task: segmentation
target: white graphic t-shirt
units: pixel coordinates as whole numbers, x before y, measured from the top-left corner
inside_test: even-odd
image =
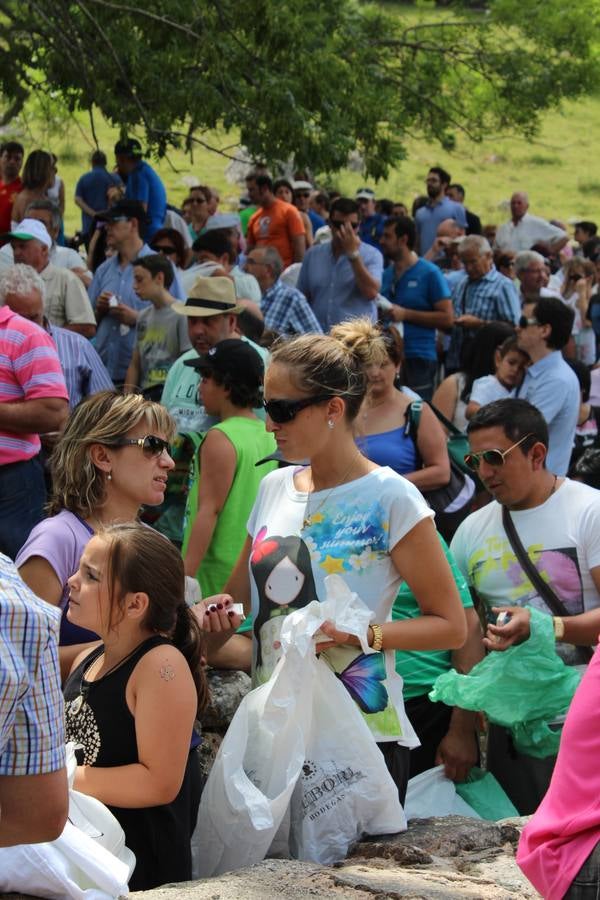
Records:
[[[530,558],[544,579],[559,597],[571,616],[600,606],[600,596],[589,571],[600,564],[600,492],[586,485],[566,479],[544,503],[531,509],[510,512],[516,530]],[[494,501],[469,516],[459,527],[451,543],[451,548],[460,569],[486,606],[489,615],[493,606],[531,606],[548,614],[553,614],[539,596],[516,558],[502,524],[502,506]],[[570,661],[566,645],[561,645],[560,654],[565,661]]]
[[[325,598],[324,577],[337,573],[374,613],[373,621],[380,623],[391,621],[391,608],[399,586],[408,573],[397,573],[389,552],[420,520],[434,515],[417,489],[409,482],[388,468],[379,468],[358,479],[333,489],[309,494],[296,490],[293,474],[299,469],[290,466],[267,475],[263,480],[247,526],[253,542],[249,565],[254,629],[253,681],[258,685],[269,678],[280,655],[279,637],[283,620],[289,612]],[[322,654],[350,693],[378,741],[396,741],[407,746],[418,746],[418,741],[404,711],[401,677],[395,672],[394,651],[364,655],[359,647],[336,647]],[[311,522],[303,527],[306,518]]]

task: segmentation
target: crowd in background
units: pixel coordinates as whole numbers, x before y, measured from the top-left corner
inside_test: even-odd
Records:
[[[138,860],[130,888],[141,889],[192,877],[190,843],[203,787],[195,756],[207,693],[204,666],[249,671],[255,685],[268,681],[281,654],[280,629],[287,613],[324,597],[324,577],[339,573],[372,611],[366,641],[382,662],[377,675],[350,636],[325,625],[319,650],[342,680],[350,670],[383,683],[378,701],[357,698],[403,802],[409,778],[441,763],[448,777],[463,782],[480,756],[477,712],[430,701],[435,678],[452,668],[466,674],[486,656],[529,639],[531,606],[552,617],[557,653],[567,665],[587,666],[580,695],[592,696],[597,662],[589,653],[600,630],[600,238],[591,220],[569,225],[530,213],[526,190],[512,193],[508,221],[487,224],[465,204],[465,188],[437,165],[425,173],[425,193],[407,206],[362,187],[353,198],[323,190],[306,171],[287,179],[258,165],[247,173],[237,210],[224,210],[217,189],[198,183],[176,207],[134,138],[117,142],[113,167],[99,149],[73,189],[82,229],[69,239],[64,230],[65,190],[55,155],[10,141],[0,147],[0,595],[3,646],[0,676],[0,775],[42,778],[35,823],[16,781],[0,784],[0,845],[33,842],[60,833],[65,813],[64,738],[83,745],[74,787],[101,800],[115,813]],[[592,786],[576,774],[592,765],[598,732],[591,714],[582,740],[584,704],[577,694],[557,760],[518,753],[506,728],[489,727],[486,762],[521,814],[535,813],[521,843],[519,863],[546,897],[592,897],[596,888],[600,817]],[[508,621],[496,624],[499,609],[509,608]],[[31,698],[20,691],[27,671]]]

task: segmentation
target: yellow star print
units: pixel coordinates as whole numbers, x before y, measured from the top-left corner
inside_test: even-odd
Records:
[[[329,555],[327,555],[325,559],[321,564],[321,567],[325,569],[328,574],[343,573],[343,559],[336,559]]]

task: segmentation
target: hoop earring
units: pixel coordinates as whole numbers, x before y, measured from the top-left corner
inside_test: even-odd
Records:
[[[327,422],[329,429],[333,429],[335,423],[330,418]]]
[[[107,475],[107,479],[108,481],[112,481],[112,476],[111,472],[108,472]]]

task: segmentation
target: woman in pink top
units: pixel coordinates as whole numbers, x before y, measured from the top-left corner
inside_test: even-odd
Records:
[[[563,730],[559,753],[549,789],[538,809],[523,831],[517,854],[517,862],[527,877],[546,900],[597,900],[600,896],[600,751],[600,656],[597,649],[571,704]]]

